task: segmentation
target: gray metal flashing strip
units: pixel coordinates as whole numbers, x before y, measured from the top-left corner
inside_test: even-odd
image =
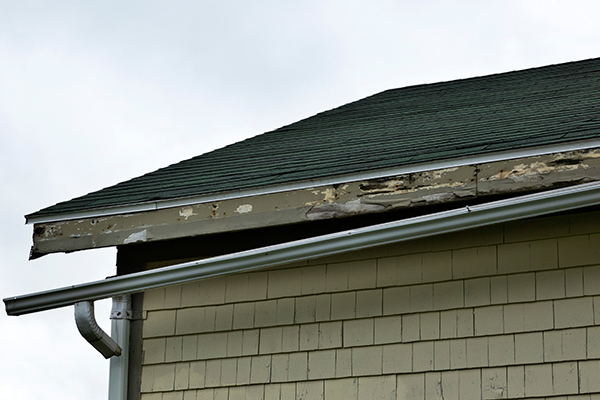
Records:
[[[184,283],[217,276],[283,265],[295,262],[388,244],[520,219],[570,210],[600,204],[600,182],[586,184],[498,201],[397,221],[261,248],[152,270],[69,287],[4,299],[7,315],[21,315],[66,306],[83,301],[92,301],[122,294],[139,292],[155,288]]]
[[[485,163],[570,151],[588,149],[600,147],[600,140],[588,140],[567,143],[533,147],[523,149],[492,153],[478,156],[471,156],[433,162],[413,164],[400,167],[368,171],[331,177],[249,189],[205,195],[163,200],[119,206],[40,216],[27,218],[26,224],[57,222],[78,219],[93,218],[147,211],[219,201],[313,188],[319,186],[332,185],[364,180],[375,179],[406,174]]]

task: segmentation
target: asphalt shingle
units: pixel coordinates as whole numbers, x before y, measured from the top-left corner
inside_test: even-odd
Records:
[[[212,194],[306,180],[461,157],[600,137],[600,58],[467,79],[388,90],[322,113],[275,130],[172,165],[119,184],[41,210],[26,217],[35,217],[192,196]]]

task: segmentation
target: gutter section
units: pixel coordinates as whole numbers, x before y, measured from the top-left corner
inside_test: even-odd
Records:
[[[595,182],[528,195],[397,221],[251,250],[152,270],[69,287],[4,299],[7,315],[22,315],[66,306],[83,301],[91,301],[123,294],[140,292],[150,289],[189,282],[222,275],[284,265],[290,263],[393,243],[453,232],[520,219],[555,213],[600,204],[600,182]]]

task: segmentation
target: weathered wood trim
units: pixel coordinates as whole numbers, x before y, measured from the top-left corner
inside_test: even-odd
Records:
[[[54,252],[64,252],[137,243],[146,243],[225,232],[286,225],[304,222],[409,209],[457,202],[486,196],[509,195],[535,191],[593,181],[600,180],[600,149],[587,149],[435,170],[298,190],[177,207],[165,209],[95,218],[34,224],[32,259]]]

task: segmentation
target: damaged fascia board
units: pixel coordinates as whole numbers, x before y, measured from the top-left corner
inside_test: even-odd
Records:
[[[453,167],[350,182],[268,194],[132,213],[74,220],[35,224],[32,257],[36,258],[45,254],[121,245],[132,243],[157,241],[215,233],[289,224],[307,221],[319,220],[454,202],[470,198],[504,194],[516,194],[600,180],[600,149],[588,149]]]
[[[4,299],[7,315],[22,315],[66,306],[83,301],[93,301],[118,295],[132,293],[234,273],[245,272],[279,266],[297,262],[431,236],[544,215],[597,205],[600,201],[600,183],[595,182],[572,187],[558,189],[502,200],[396,221],[245,251],[111,278],[101,281],[93,282]]]
[[[26,218],[26,224],[32,224],[91,218],[128,213],[147,211],[234,199],[305,189],[321,186],[342,184],[354,181],[379,179],[387,177],[477,164],[488,163],[526,157],[589,149],[600,147],[600,140],[584,140],[558,144],[531,147],[527,148],[451,159],[434,162],[418,163],[400,167],[382,169],[318,179],[309,180],[236,191],[189,197],[154,201],[150,202],[97,209]]]

